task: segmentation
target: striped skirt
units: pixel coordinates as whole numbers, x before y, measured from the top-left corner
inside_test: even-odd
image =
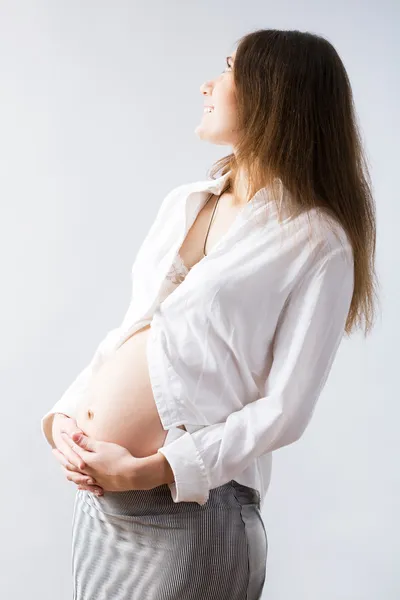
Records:
[[[72,521],[72,567],[74,600],[259,600],[266,579],[267,537],[260,510],[260,499],[258,491],[233,481],[211,490],[208,501],[203,505],[193,502],[174,503],[167,484],[148,490],[134,490],[123,492],[106,492],[100,498],[88,491],[77,490]]]

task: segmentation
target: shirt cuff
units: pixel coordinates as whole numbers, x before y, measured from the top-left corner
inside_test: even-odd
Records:
[[[191,434],[188,432],[185,433],[167,445],[158,449],[158,452],[162,453],[169,463],[173,472],[175,482],[167,484],[170,489],[172,498],[175,503],[182,502],[196,502],[201,505],[205,504],[208,500],[210,487],[205,465],[196,447]]]

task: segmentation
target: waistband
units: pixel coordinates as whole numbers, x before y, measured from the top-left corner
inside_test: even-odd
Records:
[[[105,491],[103,496],[98,497],[90,491],[77,490],[77,492],[89,506],[106,515],[136,517],[166,514],[173,514],[191,512],[202,512],[214,509],[233,509],[243,505],[254,504],[260,509],[260,496],[259,491],[232,480],[221,486],[210,490],[209,497],[206,503],[201,505],[196,502],[181,502],[175,503],[172,498],[170,490],[167,483],[149,490],[131,490],[120,492],[109,492]]]

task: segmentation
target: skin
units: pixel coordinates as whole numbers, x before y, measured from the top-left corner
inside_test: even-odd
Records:
[[[63,472],[67,479],[77,484],[80,489],[87,489],[95,493],[98,491],[103,494],[103,489],[99,486],[93,485],[96,483],[87,470],[86,465],[84,461],[67,440],[66,435],[72,439],[74,432],[78,432],[85,433],[77,427],[74,419],[60,413],[54,415],[52,433],[54,443],[56,447],[52,450],[53,454],[60,464]]]
[[[195,130],[196,135],[202,140],[218,145],[227,145],[232,147],[233,154],[238,140],[239,132],[237,121],[237,109],[236,92],[234,80],[234,69],[236,50],[226,57],[226,67],[218,76],[203,83],[199,88],[204,97],[204,105],[210,105],[214,106],[213,112],[203,114],[201,121]],[[239,169],[238,177],[234,183],[233,192],[227,196],[232,207],[240,207],[246,200],[246,174]]]
[[[233,69],[235,52],[226,58],[226,67],[215,79],[205,81],[200,87],[200,91],[203,96],[204,105],[211,105],[215,107],[212,113],[204,113],[200,122],[195,130],[196,135],[202,140],[210,142],[217,145],[224,145],[235,146],[237,138],[236,123],[236,97],[233,74]]]
[[[56,447],[52,451],[67,479],[77,485],[79,489],[87,490],[101,495],[106,491],[120,491],[132,489],[151,489],[156,486],[174,481],[174,475],[165,457],[160,453],[144,458],[133,457],[126,448],[118,445],[89,438],[76,424],[74,419],[62,414],[56,414],[53,423],[53,438]],[[231,146],[234,153],[238,137],[236,110],[236,94],[233,74],[236,50],[226,60],[225,69],[216,77],[203,83],[200,87],[200,91],[203,96],[204,104],[215,106],[212,113],[204,113],[195,131],[199,139],[215,144]],[[246,183],[246,175],[240,171],[230,194],[225,194],[225,201],[232,207],[239,207],[245,201]]]
[[[133,457],[126,448],[117,444],[96,440],[87,436],[77,427],[74,419],[58,413],[53,423],[53,437],[56,447],[51,451],[60,463],[62,469],[68,480],[77,484],[79,489],[86,489],[101,496],[106,491],[118,491],[150,489],[166,483],[174,482],[174,476],[168,462],[160,452],[148,457],[141,458]],[[88,478],[94,484],[87,484]]]

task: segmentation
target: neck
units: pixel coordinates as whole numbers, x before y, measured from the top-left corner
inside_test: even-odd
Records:
[[[238,206],[242,205],[246,203],[246,197],[248,190],[248,182],[246,174],[242,171],[239,170],[234,181],[232,183],[232,187],[229,191],[232,197],[232,206]]]

